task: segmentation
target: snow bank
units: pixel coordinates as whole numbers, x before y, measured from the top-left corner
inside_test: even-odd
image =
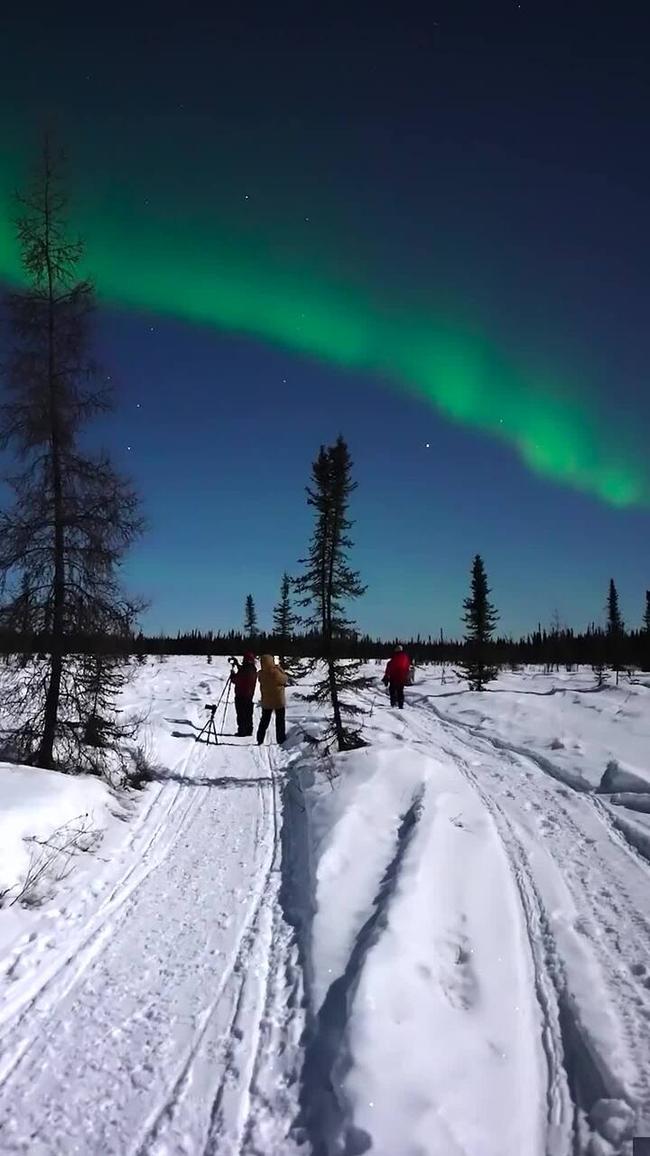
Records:
[[[647,778],[643,778],[632,770],[623,766],[616,760],[611,760],[607,766],[598,788],[599,793],[617,793],[650,795],[650,783]]]
[[[414,752],[367,749],[337,757],[337,771],[341,774],[335,791],[328,790],[317,799],[311,811],[312,852],[315,865],[315,911],[312,930],[313,996],[316,1011],[320,1007],[330,984],[344,971],[355,939],[368,916],[387,865],[393,858],[400,821],[422,783],[424,760]]]
[[[53,846],[62,846],[79,829],[78,848],[86,851],[92,833],[102,832],[108,824],[112,798],[109,788],[98,779],[85,776],[73,776],[38,768],[0,763],[1,802],[0,813],[0,892],[15,894],[23,886],[36,857],[43,855],[45,842],[51,842]]]

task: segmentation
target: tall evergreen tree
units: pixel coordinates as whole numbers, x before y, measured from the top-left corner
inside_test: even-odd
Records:
[[[480,555],[476,555],[472,564],[470,596],[463,602],[464,610],[463,620],[466,626],[465,641],[467,648],[467,656],[462,664],[471,690],[483,690],[486,684],[495,678],[498,672],[498,667],[489,661],[489,653],[494,629],[499,616],[489,598],[490,591],[483,561]]]
[[[305,572],[295,581],[300,603],[307,611],[303,619],[306,629],[314,634],[318,652],[311,664],[312,670],[318,668],[323,674],[308,697],[309,701],[330,703],[332,711],[331,737],[336,739],[340,751],[361,745],[360,728],[347,725],[343,719],[358,716],[362,711],[350,698],[350,693],[368,684],[359,674],[360,661],[342,660],[339,644],[350,639],[354,632],[354,624],[346,615],[345,604],[366,592],[358,573],[351,569],[348,558],[352,543],[349,534],[352,524],[348,516],[349,500],[357,485],[352,479],[352,463],[347,445],[340,436],[334,445],[321,448],[312,468],[312,485],[307,487],[308,503],[315,511],[315,522],[307,558],[301,560]]]
[[[118,571],[125,552],[142,528],[136,496],[129,484],[116,473],[107,455],[86,449],[86,428],[90,419],[112,408],[107,378],[101,380],[90,352],[90,319],[94,303],[93,285],[77,273],[83,246],[68,235],[62,159],[46,140],[35,178],[20,202],[17,229],[27,285],[8,297],[11,346],[3,368],[5,399],[0,411],[0,445],[14,454],[16,466],[11,482],[13,505],[0,516],[0,576],[4,596],[3,621],[21,625],[28,590],[30,630],[42,636],[43,651],[28,668],[28,677],[10,683],[6,705],[14,721],[15,745],[19,756],[46,768],[56,764],[63,769],[84,766],[83,734],[95,704],[108,702],[111,680],[100,673],[88,682],[87,664],[69,653],[66,639],[73,635],[129,634],[138,606],[121,591]],[[106,738],[110,730],[108,718],[102,732]]]
[[[645,606],[643,620],[643,628],[646,634],[650,637],[650,590],[647,590],[645,597]]]
[[[616,676],[616,684],[618,686],[622,657],[624,634],[624,624],[620,613],[618,593],[613,579],[610,579],[607,601],[607,657],[608,663],[615,672]]]
[[[252,593],[248,594],[245,601],[244,618],[244,634],[247,639],[251,640],[257,637],[258,633],[258,622],[256,609]]]
[[[280,591],[280,598],[273,611],[273,629],[277,642],[280,665],[286,668],[287,660],[287,650],[299,623],[299,617],[293,610],[291,598],[291,579],[285,571],[282,579]]]

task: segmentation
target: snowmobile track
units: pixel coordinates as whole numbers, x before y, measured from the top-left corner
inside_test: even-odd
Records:
[[[515,822],[498,798],[499,791],[504,794],[504,803],[515,797],[508,788],[509,774],[498,772],[498,761],[505,758],[511,766],[536,781],[537,762],[505,744],[494,744],[489,737],[434,710],[424,710],[443,731],[442,749],[457,765],[476,791],[495,822],[515,877],[525,918],[536,977],[536,990],[545,1028],[542,1041],[549,1066],[548,1107],[548,1156],[584,1156],[594,1136],[587,1119],[595,1107],[597,1119],[607,1121],[607,1106],[612,1100],[631,1122],[637,1114],[645,1120],[650,1119],[650,1089],[642,1087],[642,1065],[636,1064],[641,1079],[634,1093],[619,1080],[583,1024],[570,989],[560,952]],[[579,911],[591,892],[599,895],[599,920],[611,905],[612,920],[605,919],[604,934],[594,935],[589,942],[605,974],[617,974],[617,1009],[631,1057],[642,1057],[644,1032],[637,1009],[643,1004],[646,1016],[650,1018],[648,991],[637,986],[634,968],[622,969],[622,947],[612,929],[616,926],[614,915],[624,904],[631,928],[639,938],[631,946],[632,957],[644,958],[644,947],[650,939],[650,925],[626,891],[627,866],[623,864],[614,878],[599,850],[599,841],[594,837],[587,839],[567,801],[573,797],[604,833],[645,878],[647,864],[604,824],[599,800],[582,792],[570,792],[568,784],[558,784],[555,776],[551,776],[544,792],[550,817],[559,808],[562,830],[572,833],[576,858],[564,866],[565,879],[572,879]],[[421,720],[409,719],[409,728],[423,735]],[[479,775],[472,764],[482,761],[487,753],[488,759]],[[596,868],[603,876],[602,886],[593,881]],[[528,780],[517,780],[520,792]],[[622,1152],[628,1148],[616,1147],[609,1151]],[[465,747],[469,759],[460,753]]]

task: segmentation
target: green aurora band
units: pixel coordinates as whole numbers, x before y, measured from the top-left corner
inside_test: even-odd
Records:
[[[388,385],[425,400],[449,420],[480,430],[511,445],[531,471],[618,507],[650,506],[650,478],[632,430],[597,419],[589,402],[563,383],[516,367],[512,358],[501,357],[485,340],[460,328],[419,319],[400,302],[378,302],[368,290],[337,286],[309,270],[292,268],[261,242],[229,234],[203,241],[205,230],[174,219],[174,214],[153,218],[113,200],[110,215],[97,203],[92,212],[78,215],[80,228],[87,241],[87,265],[105,303],[170,316],[271,342],[286,349],[349,370],[376,375]],[[21,280],[21,273],[11,217],[16,216],[8,202],[0,217],[0,277],[13,284]]]

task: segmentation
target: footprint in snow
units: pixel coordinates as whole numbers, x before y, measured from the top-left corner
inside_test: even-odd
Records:
[[[455,1007],[467,1010],[476,1004],[479,992],[479,985],[473,965],[471,950],[467,941],[463,939],[456,944],[456,955],[451,966],[446,967],[444,972],[441,976],[441,986],[450,1004]]]

